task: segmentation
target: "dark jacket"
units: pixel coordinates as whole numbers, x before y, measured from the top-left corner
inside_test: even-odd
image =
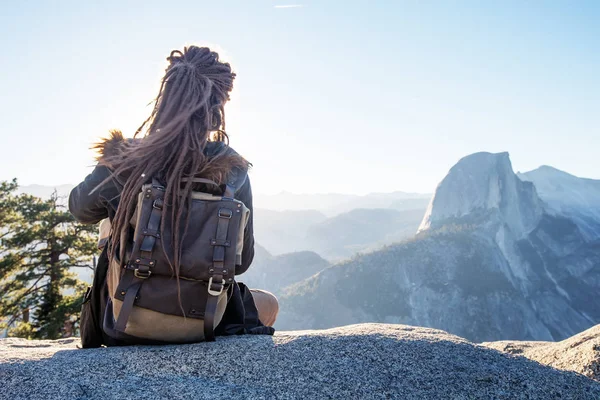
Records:
[[[85,179],[71,191],[69,198],[69,210],[76,219],[82,223],[91,224],[97,223],[105,218],[113,219],[119,204],[120,196],[123,187],[121,183],[112,179],[97,190],[93,191],[100,183],[110,176],[110,171],[106,166],[98,165]],[[241,283],[236,283],[229,288],[229,299],[227,309],[221,322],[215,330],[215,334],[224,335],[250,333],[273,334],[273,329],[264,326],[258,319],[258,314],[249,289]],[[249,179],[246,177],[244,183],[238,187],[234,197],[244,203],[250,210],[250,215],[245,232],[241,266],[236,267],[235,275],[243,274],[250,266],[254,256],[254,250],[252,193]],[[98,260],[94,281],[94,288],[90,295],[96,294],[95,305],[94,320],[99,320],[98,326],[102,326],[103,310],[107,297],[105,281],[106,272],[109,262],[106,251],[103,251]],[[101,157],[118,153],[123,142],[122,135],[114,135],[99,146]],[[222,151],[235,151],[221,143],[215,143],[209,142],[204,153],[210,156]],[[117,344],[105,336],[102,344],[110,345]],[[82,317],[82,332],[84,322]]]

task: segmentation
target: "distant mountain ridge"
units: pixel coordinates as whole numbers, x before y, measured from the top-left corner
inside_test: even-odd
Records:
[[[394,209],[355,209],[335,216],[310,226],[307,232],[307,240],[308,248],[333,260],[338,260],[348,258],[357,253],[375,250],[385,245],[401,241],[414,235],[423,215],[424,209],[399,211]]]
[[[530,340],[560,340],[584,330],[600,321],[600,303],[592,301],[600,290],[600,241],[589,238],[568,215],[564,215],[538,194],[533,183],[519,179],[513,171],[508,154],[475,153],[460,160],[449,172],[437,189],[415,238],[325,269],[315,276],[292,286],[282,298],[281,327],[285,329],[301,328],[323,328],[357,322],[405,323],[440,328],[476,341],[509,339]],[[600,228],[592,219],[590,225],[593,231]]]
[[[347,258],[359,252],[371,251],[385,245],[403,240],[414,235],[422,218],[425,208],[411,210],[399,211],[392,209],[355,209],[329,218],[315,210],[294,210],[278,211],[259,209],[255,209],[254,222],[254,232],[256,240],[273,254],[278,255],[292,252],[307,251],[314,251],[329,260],[333,261]]]
[[[279,211],[292,210],[303,210],[310,209],[319,211],[330,217],[355,209],[366,208],[389,208],[399,210],[407,210],[425,208],[431,197],[431,194],[410,193],[398,191],[389,193],[372,193],[365,195],[331,194],[296,194],[287,192],[283,192],[273,195],[263,195],[259,194],[255,195],[255,203],[257,207]]]
[[[282,254],[292,252],[309,250],[309,245],[306,240],[307,232],[312,225],[320,223],[328,218],[322,213],[315,210],[290,210],[280,211],[264,209],[255,207],[253,216],[254,226],[254,233],[256,240],[264,246],[270,253],[277,254]]]
[[[532,182],[535,186],[539,195],[547,205],[546,210],[550,213],[567,216],[573,220],[588,239],[595,239],[600,238],[600,203],[600,180],[581,178],[572,175],[549,166],[544,166],[529,172],[517,174],[521,180]]]
[[[273,256],[259,244],[255,244],[255,257],[251,266],[248,271],[236,278],[250,287],[257,288],[270,291],[277,295],[281,294],[283,289],[290,285],[303,280],[330,266],[330,263],[322,258],[317,253],[309,251],[304,251],[289,253],[277,256]]]

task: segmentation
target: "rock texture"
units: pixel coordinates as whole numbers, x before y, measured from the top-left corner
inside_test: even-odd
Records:
[[[520,355],[539,362],[559,369],[575,371],[598,381],[600,381],[600,324],[568,339],[558,342],[532,342],[504,341],[484,343],[482,344],[488,347],[512,354]]]
[[[596,399],[600,398],[600,383],[573,372],[560,371],[522,357],[514,357],[467,341],[439,330],[398,325],[364,324],[322,331],[279,332],[275,337],[251,336],[219,338],[216,343],[155,347],[148,346],[78,350],[76,339],[32,342],[19,339],[0,339],[0,399],[163,399],[218,399],[241,398],[266,399],[425,399]]]

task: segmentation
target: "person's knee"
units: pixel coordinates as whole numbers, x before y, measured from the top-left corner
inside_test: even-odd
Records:
[[[277,317],[279,310],[279,302],[276,296],[270,293],[269,294],[269,301],[272,318],[273,322],[270,324],[273,325]]]
[[[277,297],[273,294],[267,291],[262,290],[258,289],[252,289],[251,291],[258,311],[258,315],[260,320],[264,325],[269,326],[273,326],[276,320],[279,310],[279,303]]]

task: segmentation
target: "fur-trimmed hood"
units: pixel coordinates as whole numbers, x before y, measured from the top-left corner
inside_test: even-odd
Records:
[[[95,144],[92,148],[98,152],[96,158],[98,162],[105,158],[121,154],[125,149],[128,143],[132,143],[138,139],[129,138],[125,138],[120,130],[112,130],[109,132],[109,136],[103,139],[99,142]]]
[[[122,153],[130,146],[143,139],[139,138],[125,138],[120,130],[111,130],[108,137],[104,138],[91,148],[97,151],[96,160],[101,161],[107,157],[111,157]],[[228,156],[241,157],[233,148],[221,142],[208,142],[205,152],[207,155],[211,156],[221,152],[225,148]]]
[[[212,163],[202,170],[201,176],[217,182],[224,182],[233,170],[233,169],[244,170],[244,176],[252,165],[233,149],[223,142],[208,142],[205,148],[204,153],[209,157],[218,156],[222,161],[218,163]],[[94,145],[93,149],[97,150],[96,161],[111,168],[110,165],[114,159],[104,163],[108,157],[118,156],[129,150],[144,138],[125,138],[120,130],[111,130],[109,136]]]

